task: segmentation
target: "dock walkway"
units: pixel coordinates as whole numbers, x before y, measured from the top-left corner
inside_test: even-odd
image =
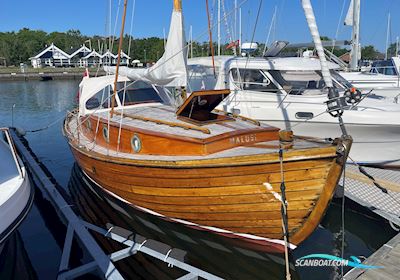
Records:
[[[358,170],[357,166],[351,165],[346,165],[346,172],[345,196],[370,210],[389,221],[393,229],[400,228],[400,171],[363,167],[366,172],[374,178],[378,186],[374,185],[373,181]],[[343,278],[347,280],[370,280],[374,279],[393,280],[400,279],[400,232],[369,257],[363,264],[384,267],[377,269],[366,269],[354,268],[347,273]]]
[[[128,232],[127,230],[112,226],[108,229],[104,229],[97,226],[81,220],[75,212],[69,206],[62,195],[58,190],[50,174],[47,174],[38,161],[36,155],[24,144],[24,140],[22,136],[17,135],[14,129],[10,129],[10,134],[22,160],[29,171],[31,178],[40,191],[47,194],[59,217],[67,225],[67,230],[63,249],[59,267],[58,280],[73,279],[95,272],[99,276],[104,279],[113,279],[123,280],[123,277],[113,263],[134,255],[140,252],[141,253],[167,263],[169,267],[177,267],[184,275],[178,279],[192,280],[200,278],[214,280],[221,280],[222,278],[202,270],[185,262],[185,258],[186,252],[177,248],[173,248],[164,243],[158,242],[130,232],[125,236],[121,232]],[[70,255],[74,238],[80,241],[81,246],[88,252],[93,260],[78,267],[70,268]],[[105,253],[95,239],[91,232],[96,232],[108,238],[118,242],[126,247],[109,255]]]

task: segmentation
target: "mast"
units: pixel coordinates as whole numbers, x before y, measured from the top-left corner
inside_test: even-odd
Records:
[[[234,18],[234,36],[233,36],[235,41],[238,40],[237,29],[237,12],[238,14],[237,7],[237,0],[235,0],[234,3],[234,11],[235,9]],[[236,47],[235,48],[236,50]]]
[[[240,6],[239,11],[239,45],[240,55],[242,52],[242,9]]]
[[[221,54],[221,0],[218,0],[218,56],[222,55]]]
[[[360,28],[359,30],[360,20],[360,0],[353,0],[353,21],[352,42],[352,49],[351,54],[350,69],[354,71],[358,70],[358,62],[360,50],[360,43],[359,36]]]
[[[182,10],[182,5],[181,0],[174,0],[174,11],[181,12]]]
[[[387,27],[386,42],[385,60],[389,59],[388,58],[388,54],[389,42],[390,24],[390,20],[391,16],[389,12],[387,20]]]
[[[124,29],[126,16],[127,4],[127,0],[124,0],[124,10],[122,19],[120,36],[119,40],[118,55],[116,69],[115,77],[114,82],[114,86],[112,99],[111,108],[111,112],[110,110],[111,117],[113,117],[115,102],[117,90],[117,84],[119,72],[119,68],[121,60],[121,52],[123,40]]]
[[[190,35],[189,34],[190,41],[190,58],[193,58],[193,28],[191,24],[190,26],[190,33],[189,31]]]
[[[208,7],[208,0],[206,0],[206,7],[208,23],[208,27],[210,43],[210,48],[212,59],[213,72],[215,77],[216,77],[215,63],[214,58],[214,49],[212,39],[212,33],[210,20],[210,16]]]

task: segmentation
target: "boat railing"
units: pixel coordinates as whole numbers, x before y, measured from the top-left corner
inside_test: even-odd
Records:
[[[339,65],[341,68],[346,69],[348,68],[348,64],[343,61],[342,59],[337,56],[332,52],[325,48],[324,47],[324,51],[326,56],[328,60]]]
[[[391,65],[387,66],[372,66],[369,72],[372,73],[377,74],[381,74],[391,76],[398,76],[398,74],[395,67]]]
[[[4,132],[5,137],[10,148],[10,150],[14,160],[20,176],[20,178],[24,178],[24,173],[23,173],[21,164],[18,159],[18,157],[15,146],[9,131],[9,128],[5,127],[4,128],[0,128],[0,130],[3,134]]]

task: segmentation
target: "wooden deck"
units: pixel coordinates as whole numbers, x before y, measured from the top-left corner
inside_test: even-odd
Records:
[[[372,175],[381,186],[387,190],[387,194],[376,186],[374,186],[371,180],[361,173],[356,166],[346,165],[346,177],[345,196],[365,207],[389,221],[396,226],[400,226],[400,171],[387,170],[383,169],[364,167],[368,174]],[[347,273],[343,278],[347,280],[371,280],[376,279],[391,280],[400,279],[400,232],[369,257],[363,264],[378,266],[383,266],[383,268],[366,270],[364,269],[354,268]]]
[[[379,266],[383,266],[383,268],[366,270],[362,269],[352,269],[345,275],[344,280],[351,280],[355,279],[362,280],[396,280],[400,278],[400,234],[398,234],[385,244],[377,251],[373,254],[363,263],[369,265]]]

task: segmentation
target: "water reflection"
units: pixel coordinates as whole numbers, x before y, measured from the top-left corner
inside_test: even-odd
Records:
[[[187,252],[186,261],[191,264],[216,275],[228,279],[283,279],[286,271],[282,254],[263,252],[261,248],[250,248],[250,245],[239,240],[228,238],[189,228],[180,224],[169,222],[152,215],[137,210],[124,204],[102,191],[84,176],[76,164],[72,171],[69,185],[69,189],[75,208],[84,219],[105,229],[109,223],[130,230],[147,238],[156,240]],[[165,263],[155,262],[153,258],[142,255],[129,258],[129,263],[119,264],[122,271],[131,277],[138,274],[147,279],[153,278],[157,279],[176,278],[178,272],[174,269],[167,268]],[[109,251],[115,244],[111,241],[104,242],[100,239],[103,246]],[[293,266],[291,264],[292,274],[292,279],[299,279]]]
[[[24,243],[18,230],[16,230],[8,237],[6,241],[0,244],[0,279],[24,279],[29,280],[38,279],[37,275],[31,263],[27,253],[25,249]]]

